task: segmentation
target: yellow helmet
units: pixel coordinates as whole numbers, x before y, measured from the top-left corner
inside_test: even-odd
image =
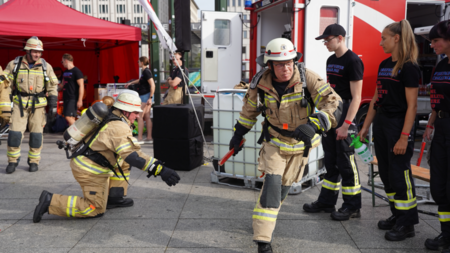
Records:
[[[124,111],[131,112],[142,112],[141,105],[141,100],[139,96],[137,94],[127,93],[123,92],[125,93],[120,93],[116,100],[116,101],[113,105],[114,107]]]
[[[44,51],[43,48],[43,44],[41,40],[39,40],[37,36],[33,36],[27,40],[24,50],[29,50]]]

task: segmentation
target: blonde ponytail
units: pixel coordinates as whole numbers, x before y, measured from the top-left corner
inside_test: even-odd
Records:
[[[418,56],[418,48],[415,39],[415,37],[409,22],[406,20],[401,20],[400,22],[396,22],[389,25],[384,28],[387,29],[394,35],[399,35],[400,37],[398,51],[398,60],[392,71],[391,75],[396,76],[405,63],[410,62],[414,64],[418,64],[417,60]]]

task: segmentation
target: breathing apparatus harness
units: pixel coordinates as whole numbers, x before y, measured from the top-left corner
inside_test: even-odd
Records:
[[[305,134],[309,136],[309,141],[304,139],[305,147],[305,151],[303,155],[305,157],[307,157],[310,148],[312,147],[311,140],[314,137],[315,133],[302,128],[302,124],[294,131],[290,131],[281,129],[271,124],[267,118],[266,111],[268,108],[265,104],[265,99],[264,99],[266,92],[263,90],[258,88],[258,92],[259,96],[260,104],[257,110],[261,112],[261,113],[264,118],[264,122],[263,126],[262,133],[257,143],[261,145],[264,140],[269,141],[274,137],[269,134],[269,126],[277,132],[286,137],[290,137],[295,138],[296,134],[294,134],[298,131],[306,132]],[[305,72],[306,74],[305,66],[303,62],[296,62],[298,68],[302,83],[302,90],[303,98],[300,103],[301,108],[307,108],[309,102],[311,110],[308,115],[313,113],[315,105],[311,98],[311,94],[307,88],[306,79]],[[250,89],[255,89],[267,68],[262,68],[253,78],[250,85]],[[272,73],[274,76],[273,65],[272,60],[268,63],[272,66]]]
[[[12,96],[18,95],[20,114],[22,118],[24,116],[23,111],[22,96],[29,96],[33,97],[32,110],[33,114],[35,111],[35,103],[38,102],[39,104],[39,97],[46,97],[46,88],[48,84],[49,80],[49,78],[47,75],[47,65],[46,61],[42,58],[40,58],[43,71],[44,81],[44,88],[42,92],[36,93],[33,94],[24,92],[20,92],[17,83],[17,78],[20,68],[22,62],[23,56],[19,56],[15,58],[14,62],[13,77],[14,75],[13,82],[14,89],[12,92]],[[31,53],[27,53],[28,56]]]
[[[91,144],[97,136],[102,128],[107,124],[112,121],[122,121],[127,123],[123,118],[116,115],[112,113],[111,109],[109,113],[103,120],[96,129],[94,133],[91,137],[87,142],[82,141],[81,143],[71,155],[69,155],[69,146],[62,141],[57,141],[56,143],[59,149],[64,149],[66,152],[67,159],[71,159],[81,155],[86,157],[103,167],[108,167],[118,178],[119,176],[114,167],[102,154],[97,151],[92,150],[90,147]],[[127,183],[129,183],[125,176],[123,171],[118,162],[116,162],[117,167],[120,173],[123,177]],[[90,109],[85,112],[90,116],[89,114],[91,114]],[[114,153],[116,159],[118,154]]]

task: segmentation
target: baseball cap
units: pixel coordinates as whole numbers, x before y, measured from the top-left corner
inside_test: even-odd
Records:
[[[340,25],[338,24],[332,24],[328,26],[327,26],[324,32],[321,36],[314,38],[317,40],[323,39],[330,36],[336,36],[340,35],[344,37],[345,37],[346,33],[345,29]]]

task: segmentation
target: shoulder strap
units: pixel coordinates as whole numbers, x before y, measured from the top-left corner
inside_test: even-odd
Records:
[[[45,84],[46,84],[48,83],[49,79],[49,77],[47,75],[47,64],[44,58],[41,58],[41,60],[43,72]],[[45,91],[46,89],[46,85],[44,87]]]
[[[263,68],[258,72],[254,75],[250,83],[250,87],[251,89],[255,89],[257,85],[262,77],[264,73],[267,69],[267,67],[265,68]]]

